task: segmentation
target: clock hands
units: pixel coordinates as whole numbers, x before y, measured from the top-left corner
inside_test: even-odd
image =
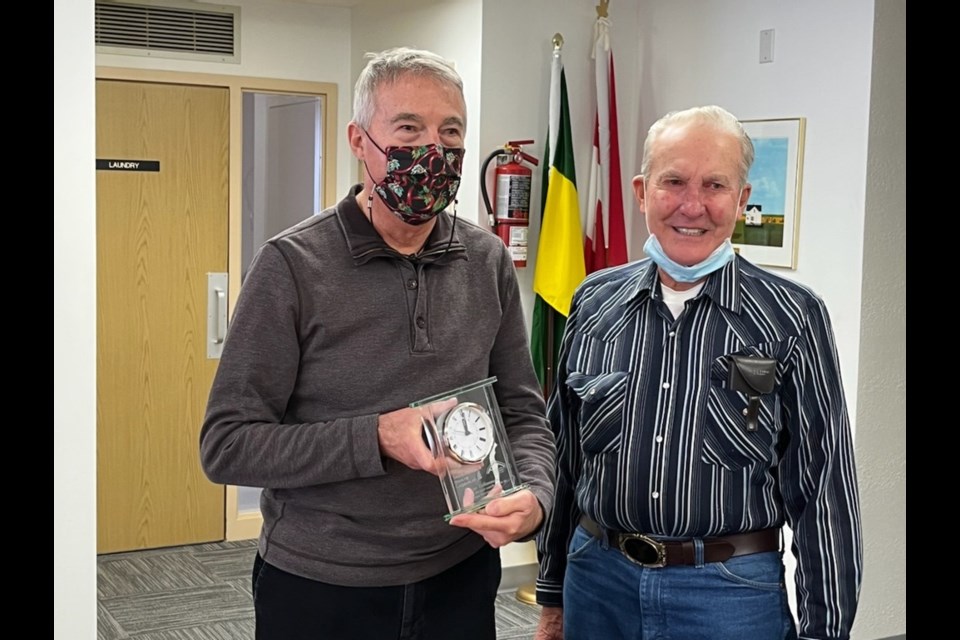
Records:
[[[483,408],[471,402],[465,402],[459,404],[438,419],[439,423],[443,425],[440,431],[445,431],[444,440],[447,448],[457,459],[468,464],[478,463],[488,456],[492,438],[491,429],[492,425]]]

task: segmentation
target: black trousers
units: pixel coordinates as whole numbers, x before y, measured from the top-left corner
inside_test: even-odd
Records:
[[[385,587],[346,587],[328,584],[290,574],[267,563],[257,553],[252,575],[257,640],[496,640],[495,600],[501,577],[499,551],[485,545],[480,551],[441,574],[413,584]]]

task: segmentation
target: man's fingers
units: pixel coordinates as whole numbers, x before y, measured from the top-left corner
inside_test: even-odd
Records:
[[[454,397],[431,403],[429,406],[430,414],[435,418],[458,404],[457,398]]]
[[[520,520],[516,520],[510,517],[496,516],[485,513],[486,509],[482,511],[464,514],[459,514],[450,520],[450,524],[456,526],[471,529],[479,533],[513,534]]]
[[[485,510],[488,515],[498,517],[508,515],[517,511],[523,511],[522,506],[511,500],[509,496],[505,498],[497,498],[492,500],[485,506]],[[502,492],[502,488],[498,488],[491,494],[495,496]]]

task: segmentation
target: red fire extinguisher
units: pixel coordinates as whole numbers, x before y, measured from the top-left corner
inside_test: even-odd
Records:
[[[516,267],[525,267],[527,260],[527,243],[532,180],[532,169],[524,165],[524,161],[533,165],[538,165],[538,160],[522,150],[522,145],[534,144],[532,140],[509,142],[489,155],[483,163],[481,173],[481,194],[487,210],[490,226],[508,248]],[[497,161],[495,170],[494,191],[495,210],[491,205],[486,188],[486,178],[489,165],[495,157]]]

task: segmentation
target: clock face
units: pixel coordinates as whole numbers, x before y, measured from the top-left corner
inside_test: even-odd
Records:
[[[494,443],[494,433],[492,420],[486,410],[479,405],[471,402],[462,402],[448,412],[442,419],[442,432],[447,449],[459,460],[466,463],[474,463],[482,461],[489,453]]]

